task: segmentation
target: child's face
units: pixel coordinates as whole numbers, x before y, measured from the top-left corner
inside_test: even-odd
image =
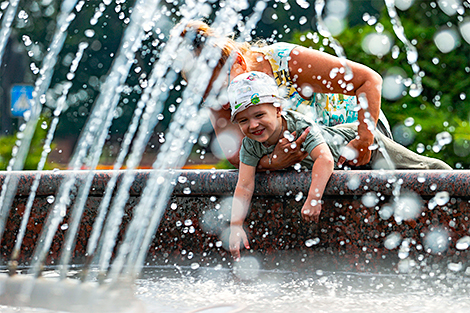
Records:
[[[240,112],[236,115],[235,119],[244,135],[249,138],[268,145],[275,145],[279,139],[282,128],[281,111],[281,107],[276,107],[270,103],[263,103],[265,104],[253,105]]]

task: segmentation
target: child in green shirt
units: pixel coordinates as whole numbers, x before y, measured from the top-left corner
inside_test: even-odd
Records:
[[[334,127],[320,126],[307,117],[298,112],[281,110],[287,100],[279,95],[279,90],[273,78],[263,72],[250,72],[239,75],[230,83],[228,91],[231,108],[231,118],[239,127],[244,136],[240,153],[240,164],[238,180],[233,199],[231,222],[230,249],[234,258],[238,259],[240,255],[240,242],[244,244],[245,248],[249,248],[249,243],[243,225],[253,195],[256,169],[259,161],[264,155],[268,155],[270,161],[276,157],[273,153],[275,147],[282,137],[288,138],[293,133],[302,134],[307,127],[309,131],[302,148],[308,152],[308,157],[302,161],[301,165],[311,168],[312,178],[307,198],[301,210],[302,217],[307,221],[313,221],[318,222],[322,208],[321,201],[325,187],[341,155],[350,154],[349,159],[355,159],[354,151],[345,151],[348,142],[357,137],[357,124],[344,124]],[[448,170],[453,169],[442,161],[417,154],[402,146],[378,132],[374,142],[381,145],[372,151],[370,166],[388,158],[389,167],[404,169],[441,169]],[[294,138],[289,139],[295,144]]]

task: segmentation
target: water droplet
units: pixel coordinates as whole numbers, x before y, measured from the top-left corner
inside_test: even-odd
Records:
[[[449,193],[446,191],[441,191],[443,192],[438,192],[434,198],[436,199],[436,203],[441,206],[445,205],[450,199]]]
[[[422,92],[423,90],[422,86],[417,84],[411,84],[410,87],[409,91],[409,95],[414,98],[418,97]]]
[[[306,24],[308,20],[307,19],[305,16],[301,16],[299,19],[299,24],[302,25]]]
[[[459,25],[459,29],[462,36],[466,42],[470,44],[470,19],[467,19],[467,20]]]
[[[417,194],[410,192],[403,194],[395,200],[394,205],[394,217],[397,222],[416,219],[420,215],[422,208],[422,203],[421,198]]]
[[[295,137],[287,130],[283,133],[284,137],[285,138],[291,142],[295,140]]]
[[[402,239],[401,235],[397,232],[393,232],[387,236],[384,242],[384,246],[385,248],[390,250],[394,249],[400,245]]]
[[[440,8],[443,12],[449,16],[452,16],[456,14],[457,10],[461,7],[460,2],[462,1],[458,0],[438,0],[437,2]]]
[[[399,56],[400,52],[400,48],[398,46],[394,45],[391,50],[392,56],[393,59],[397,59]]]
[[[357,156],[358,155],[356,150],[348,146],[347,146],[343,148],[342,155],[343,156],[347,159],[345,160],[352,160],[356,158]]]
[[[407,57],[408,63],[412,64],[417,62],[418,58],[418,54],[416,50],[410,49],[411,50],[407,51]]]
[[[338,68],[334,68],[330,71],[329,75],[331,79],[334,79],[337,75],[339,71],[339,69]]]
[[[379,200],[375,192],[369,192],[363,195],[361,200],[364,205],[365,206],[371,208],[378,204],[379,202]]]
[[[379,147],[380,146],[376,143],[371,144],[368,148],[368,149],[372,151],[374,150],[377,150]]]
[[[439,145],[443,146],[451,143],[452,141],[452,135],[448,132],[445,131],[445,132],[438,133],[436,136],[436,139]]]
[[[296,0],[296,2],[302,9],[306,9],[309,8],[310,4],[308,1],[304,0]]]
[[[406,10],[413,4],[414,0],[395,0],[394,3],[396,7],[402,11],[404,11]]]
[[[414,118],[412,117],[407,117],[409,118],[405,119],[404,124],[405,126],[409,127],[413,125],[414,123]]]
[[[449,264],[448,262],[448,268],[450,271],[457,272],[462,270],[463,266],[461,262],[457,263],[450,262]]]
[[[450,200],[450,196],[448,192],[446,191],[441,191],[443,192],[438,192],[428,203],[428,207],[431,211],[432,210],[437,206],[443,206]]]
[[[456,242],[456,249],[461,250],[465,250],[469,248],[470,246],[470,238],[469,236],[465,236],[461,238]]]
[[[409,247],[409,241],[408,239],[404,239],[402,243],[399,250],[398,255],[398,256],[401,260],[406,259],[409,255],[410,248]]]
[[[361,183],[359,176],[355,175],[353,177],[352,175],[347,183],[347,187],[351,190],[356,190],[360,185],[360,181]]]
[[[60,229],[61,227],[61,230],[67,230],[69,226],[66,222],[65,224],[61,225]]]
[[[394,140],[403,145],[406,146],[410,145],[414,140],[416,136],[414,132],[408,127],[404,125],[397,125],[392,129]]]
[[[310,239],[306,240],[305,245],[308,247],[312,247],[310,246],[317,245],[320,241],[321,240],[317,237],[313,239]]]
[[[49,204],[51,204],[55,201],[55,197],[51,195],[47,197],[46,200]]]
[[[405,90],[405,88],[402,78],[401,80],[401,75],[386,75],[383,80],[383,84],[382,93],[383,97],[389,100],[396,100],[402,97]]]
[[[438,32],[434,37],[434,42],[438,49],[443,53],[448,53],[453,50],[459,45],[459,41],[458,36],[455,30],[451,29],[446,29],[448,30],[443,30]]]
[[[191,265],[191,269],[194,270],[198,269],[200,266],[198,263],[192,263]]]
[[[190,194],[191,193],[191,189],[189,187],[185,187],[187,188],[184,188],[183,193],[186,194]]]
[[[186,221],[185,219],[184,225],[187,226],[191,226],[192,224],[192,220],[188,219]]]
[[[389,205],[386,205],[382,207],[379,212],[379,215],[382,220],[387,220],[392,216],[393,216],[394,211],[393,207]]]
[[[446,251],[448,247],[449,242],[448,241],[448,232],[443,229],[438,229],[430,231],[428,234],[426,234],[424,241],[424,245],[427,251],[433,254],[438,254]]]
[[[181,176],[178,177],[178,182],[182,184],[187,182],[187,177]]]
[[[300,201],[301,201],[303,197],[303,193],[302,192],[298,192],[300,193],[296,194],[295,199],[295,201],[299,202]]]
[[[380,57],[384,56],[391,50],[392,46],[392,40],[387,34],[383,33],[372,33],[363,38],[361,45],[362,48],[366,53]]]
[[[422,153],[425,151],[425,145],[422,143],[418,143],[417,148],[417,152],[421,154]]]
[[[85,36],[89,38],[91,38],[95,35],[95,31],[92,29],[88,29],[84,31]]]

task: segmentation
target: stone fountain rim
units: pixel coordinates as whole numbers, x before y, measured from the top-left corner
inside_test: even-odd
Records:
[[[398,185],[400,192],[415,192],[425,197],[431,197],[442,191],[448,192],[450,196],[470,197],[470,170],[397,170],[393,171],[369,170],[338,170],[333,172],[325,191],[324,196],[358,196],[370,192],[378,192],[383,195],[391,195]],[[233,193],[238,177],[238,170],[233,170],[180,169],[178,170],[162,170],[158,171],[175,186],[173,196],[229,196]],[[307,193],[311,178],[310,171],[285,170],[274,172],[258,173],[256,179],[255,196],[294,196],[299,192]],[[16,196],[25,197],[29,195],[32,183],[37,175],[41,175],[37,196],[57,195],[61,182],[66,176],[75,175],[77,182],[84,181],[90,170],[70,170],[51,171],[22,171],[0,172],[0,185],[9,174],[11,179],[18,179],[18,187]],[[119,175],[118,184],[127,170],[94,170],[93,175],[93,181],[89,196],[102,196],[106,189],[106,185],[113,175]],[[144,169],[132,170],[134,181],[130,191],[130,196],[138,196],[142,194],[143,189],[153,170]]]

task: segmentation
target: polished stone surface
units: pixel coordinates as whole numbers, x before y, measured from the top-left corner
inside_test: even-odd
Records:
[[[390,234],[398,234],[410,242],[409,255],[417,259],[422,255],[438,260],[445,259],[467,264],[468,254],[466,249],[460,250],[456,248],[457,241],[468,235],[470,206],[470,171],[335,171],[326,188],[320,224],[304,222],[299,214],[311,180],[309,172],[288,171],[257,174],[256,189],[249,215],[246,220],[252,251],[243,251],[244,255],[258,255],[267,266],[286,262],[278,257],[278,251],[295,251],[299,262],[307,264],[312,256],[323,254],[334,255],[338,263],[356,268],[372,268],[385,259],[395,264],[398,260],[399,246],[389,250],[383,245]],[[229,170],[181,170],[174,172],[172,183],[175,188],[149,251],[147,261],[149,265],[198,263],[202,265],[213,265],[232,262],[226,247],[227,226],[230,213],[230,198],[236,185],[237,171]],[[58,171],[52,172],[14,172],[9,174],[19,181],[17,193],[11,208],[0,250],[4,264],[9,260],[32,182],[36,174],[41,174],[41,180],[29,222],[19,263],[26,265],[30,263],[31,256],[52,204],[46,198],[56,195],[62,180],[68,175],[76,175],[78,183],[85,179],[87,172]],[[86,245],[107,183],[112,175],[123,175],[123,172],[96,171],[82,220],[74,253],[74,263],[84,263]],[[149,170],[136,171],[119,238],[121,238],[150,176]],[[56,234],[46,263],[52,265],[58,262],[67,227],[60,227]],[[437,247],[425,240],[434,236],[428,234],[443,234],[447,241]],[[415,217],[407,219],[405,215],[414,210]],[[2,172],[0,178],[1,184],[8,173]],[[68,224],[68,214],[61,225]]]

